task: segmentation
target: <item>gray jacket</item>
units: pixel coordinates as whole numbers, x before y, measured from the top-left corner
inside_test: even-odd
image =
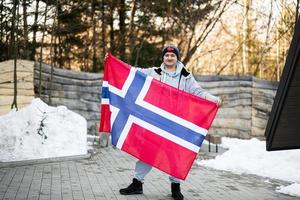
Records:
[[[213,102],[218,102],[219,98],[213,95],[212,95],[202,88],[195,79],[193,75],[186,70],[183,64],[179,61],[177,61],[176,70],[176,72],[171,74],[164,69],[164,64],[163,64],[159,67],[155,67],[144,69],[140,68],[136,68],[140,71],[155,78],[156,79],[170,84],[170,81],[165,81],[166,78],[170,77],[176,79],[176,87],[173,83],[173,86],[192,94],[203,98]]]

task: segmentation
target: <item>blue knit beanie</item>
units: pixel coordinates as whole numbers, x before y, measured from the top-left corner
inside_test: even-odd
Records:
[[[171,52],[175,54],[176,54],[178,61],[179,59],[179,50],[176,46],[172,45],[171,45],[164,47],[164,49],[162,51],[162,60],[164,56],[167,52]]]

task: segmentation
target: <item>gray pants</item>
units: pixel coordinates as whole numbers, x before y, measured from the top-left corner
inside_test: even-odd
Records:
[[[153,166],[151,166],[146,163],[142,161],[138,160],[136,163],[134,177],[139,180],[139,181],[144,182],[144,179],[147,174],[151,171],[152,167]],[[169,179],[171,183],[180,183],[180,180],[174,177],[170,176],[169,175]]]

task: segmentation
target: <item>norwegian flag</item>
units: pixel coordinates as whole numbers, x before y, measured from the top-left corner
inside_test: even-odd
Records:
[[[193,95],[161,82],[131,67],[127,64],[108,54],[105,65],[102,89],[100,132],[110,132],[112,139],[112,145],[157,168],[177,178],[184,180],[186,177],[199,151],[206,134],[218,110],[217,104]]]

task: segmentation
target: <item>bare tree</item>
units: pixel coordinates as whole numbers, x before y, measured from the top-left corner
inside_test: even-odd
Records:
[[[299,6],[300,0],[297,0],[296,9],[295,19],[295,23],[296,25],[299,15]]]
[[[119,30],[120,28],[119,35],[120,33],[119,38],[120,38],[119,49],[120,58],[123,60],[125,60],[125,44],[126,46],[125,35],[126,31],[125,22],[126,17],[125,0],[119,0]]]
[[[36,44],[36,34],[38,30],[38,25],[39,5],[40,0],[36,0],[35,10],[34,17],[34,22],[32,28],[33,32],[32,43],[32,47],[30,57],[31,60],[35,60],[35,56]]]
[[[187,49],[186,54],[186,55],[182,60],[183,64],[187,64],[195,53],[199,47],[207,37],[211,31],[212,31],[216,24],[220,19],[222,15],[225,11],[226,9],[229,5],[230,1],[228,0],[224,1],[219,1],[216,3],[216,7],[214,12],[212,16],[206,23],[204,26],[204,28],[201,33],[198,37],[194,39],[196,41],[192,44],[194,45],[189,44],[190,48],[191,49]],[[196,27],[194,27],[194,30],[191,30],[195,32],[196,31]],[[187,38],[183,38],[181,39],[185,39]],[[233,3],[232,1],[231,5]],[[192,34],[191,34],[192,36],[194,35]],[[192,38],[188,39],[191,40],[191,39]]]
[[[276,45],[276,80],[279,81],[280,77],[281,70],[280,63],[280,44],[279,35],[279,31],[277,27],[276,30],[276,36],[277,40]]]
[[[56,44],[56,34],[54,34],[54,32],[56,28],[56,20],[58,13],[58,1],[60,0],[56,0],[55,8],[56,7],[53,23],[52,26],[51,43],[50,46],[50,51],[51,67],[49,88],[49,104],[52,105],[52,89],[53,77],[55,61],[55,55],[54,56],[53,53],[53,40],[55,44],[54,45]],[[55,49],[54,50],[54,54],[55,54]]]
[[[128,29],[129,35],[128,37],[129,41],[129,46],[130,56],[129,60],[132,60],[133,54],[134,44],[136,43],[134,43],[136,38],[134,32],[135,27],[134,20],[135,15],[137,8],[136,3],[137,5],[137,0],[133,0],[132,2],[129,23],[129,31]]]
[[[104,58],[106,51],[106,23],[103,23],[106,21],[105,6],[105,0],[102,0],[101,3],[100,12],[101,10],[101,43],[100,47],[102,50],[102,58]]]
[[[96,54],[97,51],[96,46],[96,36],[97,38],[96,28],[97,22],[96,24],[95,10],[97,9],[95,9],[97,2],[96,0],[92,0],[92,35],[93,33],[92,37],[92,41],[93,55],[93,66],[92,64],[93,68],[93,71],[96,72],[98,71],[98,60]]]
[[[243,57],[243,70],[244,74],[248,74],[249,72],[249,36],[249,14],[250,0],[244,0],[244,14],[243,29],[242,34],[243,32],[243,49],[242,53]]]
[[[4,0],[1,0],[0,9],[0,23],[1,27],[0,34],[0,42],[2,45],[3,41],[2,43],[4,32],[4,24],[3,22],[4,14],[3,10],[4,12]]]
[[[62,56],[63,52],[61,41],[62,43],[62,38],[61,34],[58,34],[58,66],[59,68],[63,68],[63,60]],[[58,12],[58,16],[59,16],[63,13],[62,10],[62,6],[59,0],[58,2],[58,6],[57,8]],[[58,20],[57,29],[61,30],[59,29],[61,29],[61,25],[60,20]]]
[[[18,30],[18,23],[19,15],[18,17],[19,11],[16,15],[16,11],[20,10],[19,9],[19,1],[17,0],[13,0],[13,4],[12,13],[13,14],[12,19],[12,30],[11,39],[13,43],[13,50],[12,54],[14,58],[14,95],[13,102],[11,106],[11,109],[16,108],[16,110],[18,110],[17,101],[17,41],[16,30]]]
[[[114,11],[115,7],[114,0],[111,0],[110,5],[109,23],[110,29],[110,50],[113,54],[115,50],[115,42],[114,27]]]
[[[217,75],[220,75],[223,70],[231,64],[234,59],[238,54],[241,50],[243,46],[243,43],[240,43],[239,45],[231,56],[229,60],[222,66],[220,68],[217,73]],[[218,66],[217,68],[219,68]]]
[[[27,15],[28,15],[27,11],[27,7],[28,5],[27,0],[23,0],[22,4],[23,8],[23,30],[24,40],[24,44],[23,48],[24,53],[23,57],[26,59],[29,59],[29,55],[28,42],[28,30]]]
[[[41,78],[42,71],[42,67],[43,55],[43,51],[44,39],[46,28],[47,15],[48,9],[48,0],[46,2],[46,3],[45,7],[43,27],[42,37],[40,49],[40,53],[39,66],[39,97],[41,97],[41,82],[42,76]]]
[[[260,52],[260,57],[255,70],[254,69],[254,74],[255,76],[258,72],[259,70],[259,77],[261,78],[263,75],[263,71],[262,69],[265,56],[269,51],[272,48],[269,48],[270,41],[269,40],[271,32],[270,33],[271,29],[272,12],[273,6],[273,1],[271,1],[270,10],[270,11],[267,24],[266,36],[263,47],[261,48],[263,49],[261,53]]]

